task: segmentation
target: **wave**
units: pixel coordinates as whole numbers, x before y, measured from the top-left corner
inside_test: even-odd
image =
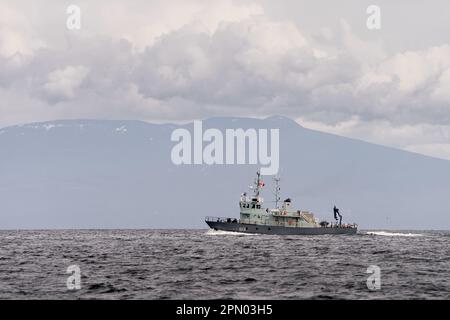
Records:
[[[394,237],[392,236],[409,237],[416,237],[423,236],[423,234],[409,233],[388,232],[385,231],[370,231],[365,233],[369,235],[385,236],[389,236]]]
[[[256,236],[259,234],[255,234],[236,232],[230,231],[216,230],[210,229],[204,234],[209,235],[226,235],[243,236]]]

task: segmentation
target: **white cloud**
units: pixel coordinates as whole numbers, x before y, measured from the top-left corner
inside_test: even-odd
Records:
[[[263,8],[259,4],[251,2],[240,2],[231,0],[213,1],[208,2],[201,0],[161,1],[155,2],[144,0],[133,0],[132,2],[101,0],[93,2],[94,1],[79,1],[85,21],[86,31],[93,35],[99,35],[125,39],[133,44],[135,50],[140,51],[153,44],[160,37],[188,25],[210,34],[214,32],[222,22],[236,22],[257,15],[264,14]]]
[[[438,78],[434,87],[431,93],[431,98],[440,101],[448,103],[450,103],[450,66],[449,66],[442,72]]]
[[[10,57],[16,54],[30,54],[38,48],[44,47],[44,42],[40,39],[36,38],[36,35],[32,26],[26,15],[13,7],[4,3],[0,3],[0,55],[4,57]]]
[[[396,82],[397,86],[396,89],[406,93],[413,93],[419,90],[425,90],[429,85],[433,85],[436,80],[441,74],[445,70],[450,67],[450,45],[441,45],[443,46],[429,48],[428,50],[411,52],[411,51],[396,54],[391,58],[381,63],[377,67],[379,71],[377,75],[378,79],[382,78],[388,82]]]
[[[79,87],[89,72],[89,69],[83,66],[68,66],[63,69],[59,69],[51,72],[48,76],[48,80],[44,87],[45,91],[52,97],[69,99],[74,98],[75,94],[75,90]]]
[[[393,147],[423,154],[434,157],[450,160],[450,125],[418,124],[413,124],[395,125],[385,120],[362,121],[359,117],[353,116],[351,119],[334,124],[325,124],[321,122],[307,120],[301,117],[296,119],[298,123],[307,128],[371,142],[382,145]]]

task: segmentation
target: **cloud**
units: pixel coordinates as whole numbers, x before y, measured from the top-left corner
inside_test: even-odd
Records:
[[[437,79],[435,85],[432,90],[431,94],[431,98],[434,100],[439,101],[446,103],[450,103],[450,67],[448,67],[436,77]]]
[[[333,125],[324,123],[317,121],[310,121],[301,117],[295,120],[303,126],[307,128],[371,142],[382,145],[389,146],[434,157],[450,160],[450,125],[420,124],[408,124],[398,125],[385,120],[375,120],[367,121],[361,120],[358,116],[354,116],[350,119]]]
[[[290,22],[274,22],[258,17],[238,22],[222,23],[212,35],[187,26],[162,37],[139,57],[138,67],[133,79],[143,96],[166,100],[172,97],[181,97],[204,107],[205,113],[209,110],[207,106],[214,106],[223,113],[235,114],[239,108],[242,115],[256,114],[267,115],[279,113],[294,117],[301,116],[330,123],[334,123],[348,119],[355,115],[365,120],[386,120],[401,124],[428,123],[448,123],[450,113],[445,105],[449,96],[446,88],[450,63],[450,52],[448,44],[419,51],[407,51],[388,57],[378,43],[368,43],[364,47],[364,42],[352,34],[348,24],[343,23],[341,32],[334,37],[343,40],[330,49],[329,44],[315,41],[303,34]]]
[[[30,54],[35,50],[44,46],[44,42],[40,39],[36,38],[36,35],[32,25],[25,14],[11,6],[4,3],[0,3],[0,56],[9,57],[18,54]]]
[[[264,10],[260,4],[250,1],[242,1],[226,0],[207,2],[200,0],[182,0],[160,1],[136,0],[129,2],[105,0],[90,1],[86,0],[79,0],[75,3],[80,6],[83,26],[81,34],[89,37],[94,36],[111,37],[115,39],[124,39],[133,45],[133,50],[140,52],[148,46],[153,45],[156,40],[163,35],[173,32],[187,25],[194,25],[208,33],[213,33],[222,22],[236,22],[257,15],[264,14]],[[47,26],[42,36],[51,39],[49,41],[61,41],[55,34],[50,38],[48,34],[57,33],[55,29]],[[65,3],[58,5],[52,5],[53,14],[61,12],[65,14]],[[26,0],[23,6],[31,6]],[[45,15],[52,15],[48,9]],[[55,15],[54,20],[62,17]],[[40,20],[41,25],[46,23]],[[59,45],[55,42],[54,46]]]
[[[351,99],[346,93],[351,93],[352,85],[351,81],[359,75],[361,66],[357,59],[340,48],[327,52],[301,32],[295,25],[289,22],[273,22],[261,17],[255,17],[238,22],[223,22],[213,34],[202,32],[191,26],[186,26],[162,37],[138,57],[139,61],[134,80],[142,96],[166,100],[172,97],[180,97],[202,106],[206,111],[217,110],[221,113],[246,115],[257,114],[266,115],[276,113],[291,115],[302,113],[317,113],[319,108],[336,108],[325,101],[330,94],[321,95],[320,91],[344,92],[342,99]]]
[[[44,86],[44,90],[48,93],[50,97],[63,98],[72,99],[75,95],[75,91],[81,84],[88,73],[89,69],[83,66],[68,66],[63,69],[58,69],[49,73],[48,78],[48,82]]]

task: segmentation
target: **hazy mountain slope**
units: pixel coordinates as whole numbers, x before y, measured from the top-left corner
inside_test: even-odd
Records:
[[[170,141],[170,135],[177,125],[158,125],[135,121],[74,120],[32,124],[0,129],[0,228],[172,228],[205,227],[203,219],[205,215],[238,216],[238,197],[251,182],[257,167],[253,165],[225,165],[221,166],[193,165],[174,166],[170,158],[170,151],[175,143]],[[321,217],[332,219],[331,208],[335,204],[342,208],[344,219],[355,221],[365,228],[428,228],[441,229],[450,228],[450,162],[306,129],[287,118],[273,117],[263,120],[236,118],[215,118],[204,121],[204,128],[280,128],[280,162],[283,195],[292,197],[296,207],[312,210]],[[265,200],[272,200],[270,177],[266,177]]]

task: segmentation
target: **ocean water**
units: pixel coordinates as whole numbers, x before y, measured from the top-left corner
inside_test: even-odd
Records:
[[[0,299],[260,299],[450,299],[450,231],[361,231],[355,236],[277,236],[234,234],[202,230],[63,230],[59,231],[0,231]],[[81,289],[69,290],[66,283],[69,275],[67,268],[76,264],[80,269]],[[370,265],[380,267],[380,290],[368,290],[367,280],[371,274],[366,272]]]

